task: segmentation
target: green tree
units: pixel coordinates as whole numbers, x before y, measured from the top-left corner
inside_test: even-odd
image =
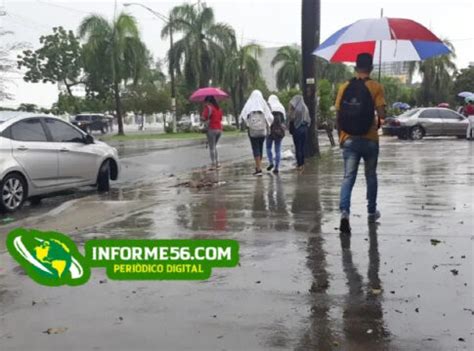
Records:
[[[163,90],[158,90],[154,84],[150,82],[132,85],[128,86],[124,94],[123,100],[124,104],[124,109],[127,111],[132,111],[135,113],[147,115],[159,112],[165,112],[171,110],[171,97],[168,91]]]
[[[232,50],[228,52],[226,62],[226,68],[223,79],[224,85],[229,92],[231,96],[234,114],[238,126],[238,117],[245,102],[245,95],[248,94],[251,87],[257,88],[257,84],[261,88],[265,88],[263,80],[261,77],[261,68],[258,59],[262,52],[262,48],[257,44],[249,44],[241,47],[236,50]]]
[[[13,73],[16,67],[16,62],[11,58],[14,51],[24,49],[28,46],[24,43],[15,42],[17,43],[3,44],[3,42],[0,46],[0,101],[10,99],[14,97],[8,92],[7,85],[10,81],[8,74]],[[0,28],[0,42],[3,41],[2,37],[4,36],[14,34],[10,31],[2,31]]]
[[[332,95],[332,88],[331,84],[328,80],[324,79],[320,79],[318,82],[318,93],[319,101],[318,105],[320,113],[321,122],[329,122],[331,119],[331,107],[333,106]]]
[[[325,79],[329,81],[332,85],[336,85],[347,80],[351,78],[353,74],[347,65],[340,63],[331,63],[319,57],[316,57],[316,74],[319,79]]]
[[[21,103],[17,109],[17,111],[30,112],[35,112],[39,111],[39,109],[37,105],[30,103]]]
[[[438,103],[450,101],[452,97],[451,95],[453,86],[453,81],[452,77],[456,71],[456,67],[454,60],[456,56],[452,43],[444,39],[444,43],[451,49],[451,53],[435,57],[419,62],[413,62],[409,64],[409,75],[412,76],[417,71],[422,77],[422,81],[418,93],[418,104],[424,106],[430,106],[438,104]]]
[[[227,65],[225,54],[227,50],[235,47],[236,43],[234,30],[229,26],[225,24],[215,22],[214,13],[212,8],[201,5],[196,6],[188,4],[183,4],[172,9],[169,17],[170,21],[162,30],[161,34],[162,38],[167,38],[169,34],[170,28],[175,33],[181,34],[182,38],[176,42],[168,54],[168,60],[172,66],[170,68],[183,75],[186,83],[190,89],[208,86],[211,80],[214,83],[221,81],[224,72]]]
[[[41,36],[39,41],[42,46],[38,49],[34,51],[28,50],[23,51],[23,55],[18,55],[18,69],[27,68],[23,79],[27,82],[37,83],[39,82],[62,83],[66,88],[69,95],[73,97],[71,87],[81,83],[80,78],[82,67],[82,53],[81,46],[78,39],[71,30],[67,31],[62,27],[53,27],[53,34]]]
[[[145,46],[141,40],[136,21],[133,16],[122,13],[110,23],[104,17],[97,15],[90,15],[83,20],[79,27],[79,36],[86,41],[83,47],[84,68],[87,76],[86,81],[89,93],[94,92],[99,97],[105,100],[111,93],[113,94],[118,124],[118,135],[124,135],[123,126],[121,95],[121,86],[131,80],[137,82],[145,72],[149,63],[149,56]]]
[[[301,52],[299,48],[295,46],[284,46],[279,48],[276,54],[271,63],[272,66],[281,65],[277,72],[276,79],[277,77],[277,88],[281,90],[297,88],[299,87],[301,81],[302,71],[302,61]]]
[[[470,66],[472,67],[465,68],[460,70],[456,76],[453,89],[454,93],[457,94],[464,91],[474,92],[474,67]]]

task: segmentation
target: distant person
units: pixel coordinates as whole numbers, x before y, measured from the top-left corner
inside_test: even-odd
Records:
[[[270,95],[268,102],[271,111],[274,117],[273,123],[270,128],[270,132],[266,140],[266,147],[269,164],[266,171],[273,171],[274,175],[279,173],[279,169],[281,157],[281,147],[282,141],[285,136],[285,130],[286,112],[284,107],[276,95]],[[272,152],[273,144],[275,153],[274,158]]]
[[[370,79],[370,75],[373,69],[373,56],[367,52],[357,55],[356,64],[356,77],[347,82],[340,87],[336,100],[337,118],[337,123],[339,134],[339,141],[343,151],[344,167],[344,177],[341,188],[340,197],[340,208],[341,214],[340,231],[344,233],[350,233],[351,229],[349,220],[350,214],[351,196],[361,158],[364,160],[364,164],[367,187],[368,213],[368,222],[373,223],[380,217],[380,213],[377,209],[377,193],[378,185],[376,172],[379,152],[379,141],[378,130],[385,116],[385,106],[384,91],[382,85],[376,81]],[[376,118],[375,109],[378,114]]]
[[[204,107],[201,116],[203,122],[205,123],[209,150],[210,154],[211,164],[210,170],[214,170],[219,168],[220,166],[218,158],[217,145],[222,133],[222,124],[223,112],[218,104],[216,99],[212,96],[207,96],[204,101]]]
[[[469,141],[473,139],[473,135],[472,135],[474,128],[474,97],[469,97],[467,98],[466,99],[466,105],[464,109],[464,114],[468,119],[469,122],[467,130],[466,137]]]
[[[239,118],[246,124],[254,158],[255,160],[255,171],[253,175],[258,176],[262,176],[262,166],[261,168],[263,153],[263,145],[269,133],[270,127],[272,125],[274,118],[267,103],[264,99],[261,92],[258,90],[254,90],[251,94],[243,108]]]
[[[308,109],[304,101],[303,95],[296,95],[291,100],[289,104],[289,111],[288,115],[289,125],[289,130],[292,135],[295,148],[295,153],[297,164],[297,170],[301,172],[303,171],[305,162],[304,151],[308,130],[311,122]]]

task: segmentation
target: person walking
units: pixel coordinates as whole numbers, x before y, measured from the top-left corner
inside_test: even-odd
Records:
[[[261,168],[263,153],[263,145],[268,134],[274,118],[267,103],[263,97],[262,93],[258,90],[254,90],[251,94],[243,108],[239,118],[246,124],[254,158],[255,160],[255,171],[253,175],[258,176],[262,176],[262,168]]]
[[[271,171],[273,169],[273,174],[278,174],[281,157],[281,147],[282,141],[285,135],[285,130],[286,112],[284,107],[281,103],[276,95],[270,95],[268,102],[271,111],[274,117],[273,123],[270,128],[270,132],[266,140],[266,145],[267,155],[269,162],[269,166],[267,167],[267,171]],[[273,144],[275,153],[274,158],[272,152]]]
[[[374,223],[380,217],[380,213],[377,209],[377,196],[378,184],[376,172],[379,152],[379,141],[378,130],[385,116],[385,102],[383,86],[369,77],[373,69],[373,56],[368,53],[362,53],[357,56],[356,63],[356,77],[347,82],[340,87],[336,98],[337,124],[339,135],[339,142],[343,152],[344,168],[344,175],[340,192],[340,210],[341,214],[340,227],[341,232],[350,234],[351,230],[349,221],[352,189],[356,180],[359,164],[362,157],[364,161],[365,175],[367,188],[368,212],[368,223]]]
[[[468,126],[467,130],[466,135],[467,140],[472,140],[473,136],[474,124],[474,97],[467,97],[465,101],[466,103],[464,110],[464,114],[468,119]]]
[[[218,159],[217,144],[221,136],[222,132],[222,123],[223,111],[219,106],[216,99],[212,96],[207,96],[204,101],[204,107],[201,116],[202,121],[206,124],[208,145],[210,154],[211,164],[210,170],[218,169],[220,166]]]
[[[290,100],[289,107],[289,112],[288,116],[289,124],[289,130],[292,135],[295,148],[295,153],[297,164],[297,170],[303,173],[305,160],[304,156],[304,152],[305,144],[309,126],[311,122],[308,109],[305,103],[302,95],[296,95]]]

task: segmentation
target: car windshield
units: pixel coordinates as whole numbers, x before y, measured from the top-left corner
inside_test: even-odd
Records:
[[[416,109],[409,110],[398,116],[396,117],[410,117],[416,114],[420,109],[416,108]]]
[[[75,119],[77,121],[86,121],[90,120],[90,116],[80,115],[78,116],[76,116]]]

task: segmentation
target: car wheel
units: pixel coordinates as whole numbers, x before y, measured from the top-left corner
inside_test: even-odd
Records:
[[[410,131],[410,138],[413,140],[421,140],[424,136],[424,129],[419,126],[414,126]]]
[[[24,179],[18,174],[14,173],[6,176],[0,183],[0,189],[1,193],[0,200],[0,209],[4,210],[8,212],[13,212],[19,209],[23,204],[27,195],[26,185]]]
[[[97,187],[99,192],[108,192],[110,188],[110,165],[108,160],[101,165],[99,171],[97,183]]]

